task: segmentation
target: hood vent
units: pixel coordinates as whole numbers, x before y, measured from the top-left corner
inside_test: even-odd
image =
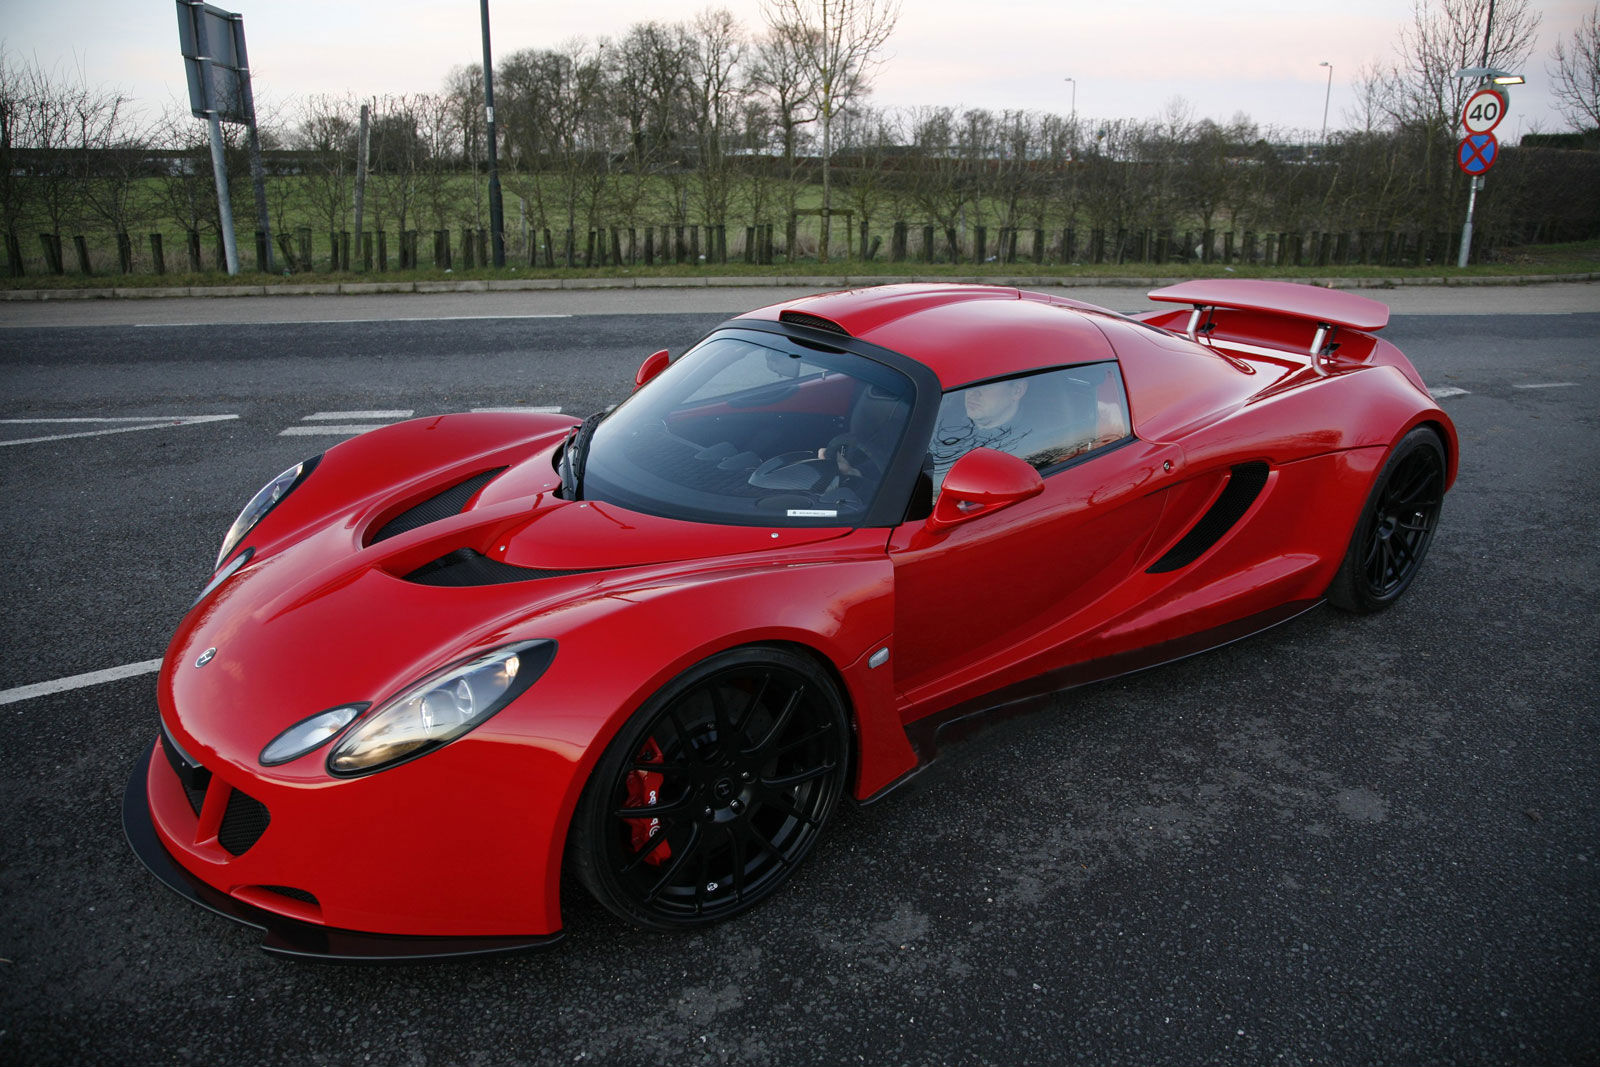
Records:
[[[791,310],[786,310],[779,313],[780,321],[793,325],[808,327],[842,336],[850,336],[847,330],[834,321],[809,313]]]
[[[1212,505],[1194,526],[1160,559],[1148,569],[1146,573],[1163,573],[1177,570],[1192,563],[1219,541],[1243,516],[1260,493],[1267,480],[1269,469],[1265,462],[1252,462],[1233,467],[1228,482]]]
[[[452,486],[412,507],[389,521],[373,536],[369,544],[374,544],[460,513],[471,499],[490,481],[508,468],[500,467],[476,475]]]
[[[461,588],[503,584],[589,573],[589,569],[569,570],[549,570],[521,567],[493,560],[469,548],[462,548],[422,566],[404,576],[404,580],[422,585],[441,587]]]

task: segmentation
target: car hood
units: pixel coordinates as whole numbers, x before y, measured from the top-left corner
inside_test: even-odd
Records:
[[[340,512],[325,515],[251,560],[194,606],[173,637],[158,684],[163,715],[175,737],[201,761],[231,763],[258,775],[257,755],[283,728],[342,703],[380,703],[433,671],[487,648],[530,638],[554,638],[606,611],[626,610],[627,599],[671,585],[713,580],[718,573],[788,565],[810,545],[842,538],[882,540],[882,531],[712,526],[632,513],[600,501],[564,501],[553,495],[547,451],[506,467],[458,513],[374,541],[374,535],[408,506],[418,489],[375,494]],[[307,757],[271,771],[286,779],[324,780],[320,760]],[[454,471],[437,480],[447,485],[477,472]]]

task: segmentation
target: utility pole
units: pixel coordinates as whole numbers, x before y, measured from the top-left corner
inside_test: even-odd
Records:
[[[493,265],[499,269],[505,266],[504,231],[502,194],[498,175],[495,119],[492,84],[492,63],[488,0],[480,0],[483,50],[483,75],[485,96],[490,220]]]

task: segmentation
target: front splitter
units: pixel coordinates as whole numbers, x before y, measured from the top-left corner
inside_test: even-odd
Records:
[[[148,772],[155,748],[154,741],[136,765],[125,791],[122,807],[123,830],[134,853],[158,880],[189,901],[223,917],[264,931],[262,949],[272,954],[331,962],[362,963],[413,962],[521,952],[552,945],[564,936],[560,932],[548,935],[475,937],[387,935],[333,928],[294,919],[242,902],[214,888],[180,866],[161,842],[151,819],[148,795]]]

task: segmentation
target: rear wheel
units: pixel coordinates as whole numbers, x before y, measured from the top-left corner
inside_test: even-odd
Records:
[[[1440,515],[1446,479],[1446,455],[1437,433],[1421,426],[1407,434],[1390,454],[1370,495],[1340,569],[1327,593],[1328,600],[1341,609],[1357,613],[1371,613],[1385,609],[1398,600],[1414,579],[1430,545]]]
[[[608,910],[640,926],[668,930],[702,926],[747,910],[776,890],[810,851],[845,788],[849,734],[841,696],[831,678],[805,657],[781,648],[751,647],[722,653],[685,672],[644,705],[607,749],[580,799],[569,841],[569,857],[578,879]]]

